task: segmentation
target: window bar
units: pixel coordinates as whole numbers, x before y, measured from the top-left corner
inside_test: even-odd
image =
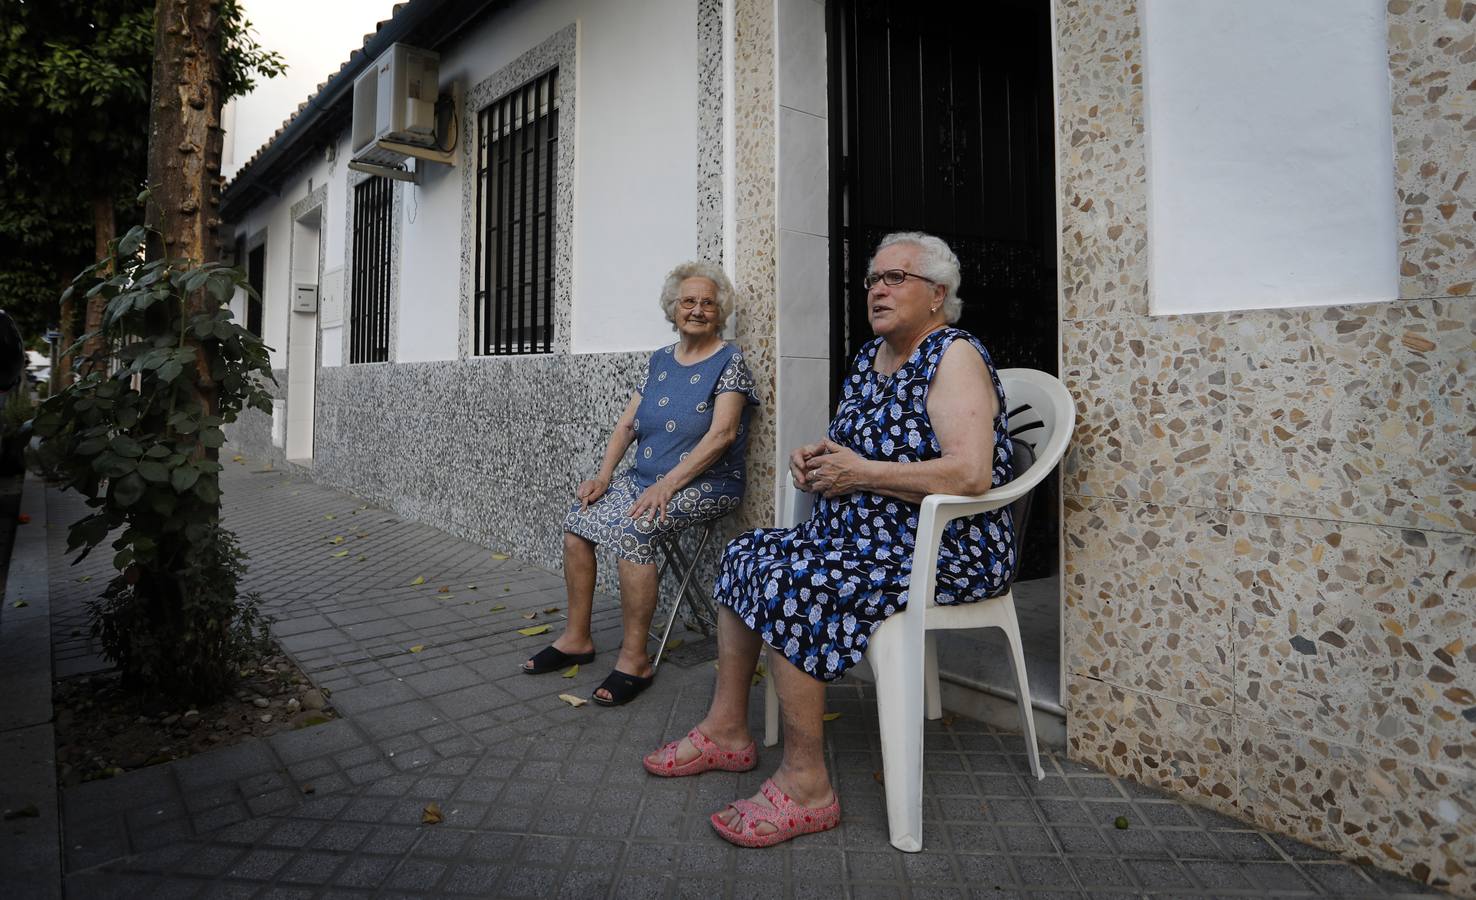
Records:
[[[393,259],[391,254],[393,229],[392,217],[393,211],[393,181],[381,178],[380,188],[382,199],[379,219],[381,230],[381,288],[377,296],[380,341],[376,351],[376,361],[387,361],[390,340],[389,327],[389,311]]]
[[[539,293],[539,216],[543,206],[538,189],[540,182],[544,119],[542,114],[547,84],[546,78],[540,78],[533,87],[534,102],[531,153],[532,167],[533,215],[529,231],[528,248],[529,252],[527,281],[529,285],[530,305],[526,344],[529,352],[543,351],[539,312],[541,305]]]
[[[364,277],[363,266],[363,196],[362,185],[355,187],[354,208],[353,257],[351,306],[349,319],[350,335],[350,363],[361,362],[359,351],[360,326],[359,321],[362,299]]]
[[[482,289],[485,284],[483,273],[484,245],[482,204],[486,195],[486,165],[485,152],[487,139],[486,126],[487,113],[485,109],[478,112],[477,123],[478,144],[477,151],[477,191],[475,203],[475,224],[473,234],[475,249],[474,267],[473,318],[472,354],[476,355],[480,346]]]
[[[557,83],[550,83],[549,136],[546,145],[547,158],[545,167],[544,244],[544,316],[543,339],[545,352],[552,352],[553,320],[552,321],[554,280],[553,265],[555,216],[557,205],[555,190],[558,153],[558,111],[553,94]]]
[[[515,92],[506,99],[505,170],[507,174],[506,209],[503,221],[506,232],[506,267],[499,281],[502,295],[499,316],[502,326],[502,338],[498,352],[511,353],[513,346],[512,321],[513,287],[517,273],[517,250],[515,242],[518,228],[514,216],[516,197],[520,187],[515,176],[516,159],[513,146],[517,120],[517,102],[518,94]]]
[[[373,362],[377,337],[375,326],[375,299],[379,290],[378,277],[379,272],[378,259],[379,246],[378,233],[379,212],[378,207],[378,189],[377,178],[371,178],[366,188],[366,238],[367,242],[366,265],[368,269],[364,309],[365,323],[365,342],[362,348],[363,362]]]

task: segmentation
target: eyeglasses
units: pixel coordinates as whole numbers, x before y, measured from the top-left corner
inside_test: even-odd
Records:
[[[696,297],[686,297],[679,300],[680,307],[685,310],[690,310],[695,308],[700,304],[704,310],[714,310],[718,308],[719,304],[714,298],[704,298],[699,301]]]
[[[900,269],[890,269],[879,273],[875,272],[868,273],[862,280],[863,287],[868,291],[880,282],[893,286],[901,285],[908,278],[915,278],[933,285],[939,283],[930,278]]]

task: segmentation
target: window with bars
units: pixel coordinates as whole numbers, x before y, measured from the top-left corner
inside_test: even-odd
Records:
[[[389,358],[389,315],[392,238],[391,220],[392,206],[392,181],[384,177],[371,177],[356,185],[353,216],[352,281],[350,308],[350,363],[386,362]]]
[[[550,352],[552,345],[559,97],[556,67],[500,98],[478,112],[475,286],[473,336],[473,352],[477,355],[500,355]]]

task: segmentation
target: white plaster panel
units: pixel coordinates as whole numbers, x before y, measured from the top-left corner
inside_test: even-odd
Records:
[[[829,251],[827,238],[780,228],[778,245],[778,328],[779,354],[789,357],[829,358]]]
[[[329,327],[321,327],[321,340],[322,350],[320,364],[320,368],[330,368],[343,366],[343,357],[342,346],[344,329],[342,325]]]
[[[826,120],[807,113],[782,107],[778,111],[778,227],[823,236],[828,234],[828,132]]]
[[[779,58],[778,77],[778,101],[780,105],[821,117],[828,115],[826,62],[827,52],[823,3],[812,0],[778,0],[778,20],[777,36]]]
[[[1384,0],[1239,0],[1145,0],[1140,6],[1144,39],[1145,109],[1149,171],[1150,309],[1154,314],[1371,302],[1397,298],[1397,249],[1391,113]]]
[[[777,468],[776,493],[787,484],[787,461],[790,452],[797,446],[818,441],[825,437],[830,417],[828,404],[829,364],[827,360],[801,357],[781,357],[779,361],[778,408],[776,447]]]
[[[403,187],[399,300],[397,362],[414,362],[456,359],[458,350],[462,183],[461,169],[445,165],[417,162],[421,182]]]

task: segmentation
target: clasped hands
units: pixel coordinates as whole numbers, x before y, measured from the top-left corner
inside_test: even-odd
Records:
[[[817,443],[798,447],[790,456],[789,467],[795,486],[804,491],[819,494],[828,498],[848,495],[862,489],[864,484],[864,470],[870,461],[848,448],[827,439]]]

